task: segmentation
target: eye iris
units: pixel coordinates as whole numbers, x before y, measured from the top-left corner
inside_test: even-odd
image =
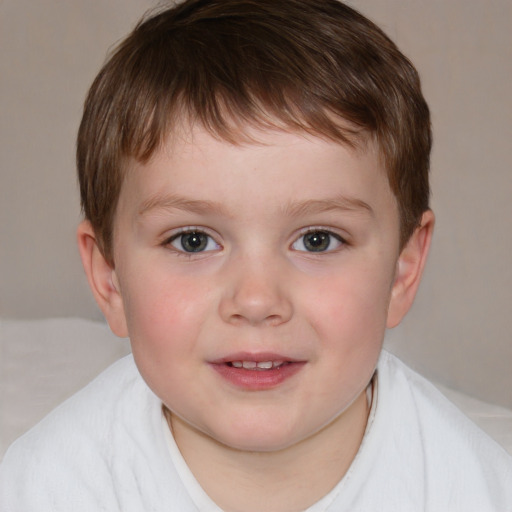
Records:
[[[325,251],[329,247],[330,243],[330,237],[329,233],[319,231],[315,232],[309,233],[304,236],[304,245],[307,250],[316,252]]]
[[[188,252],[199,252],[205,249],[207,245],[208,241],[208,237],[204,233],[196,232],[184,233],[186,234],[181,235],[181,243],[184,250]]]

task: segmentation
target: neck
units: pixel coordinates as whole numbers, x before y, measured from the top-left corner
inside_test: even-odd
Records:
[[[369,408],[364,391],[348,409],[320,431],[296,444],[281,450],[269,452],[250,452],[233,449],[196,430],[166,410],[166,417],[181,453],[192,472],[204,490],[217,505],[227,512],[254,512],[264,510],[271,512],[292,512],[301,511],[315,503],[333,489],[346,473],[357,453],[365,431]]]

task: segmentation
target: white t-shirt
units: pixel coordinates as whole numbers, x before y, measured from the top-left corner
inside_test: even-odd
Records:
[[[92,511],[147,512],[154,511],[199,512],[219,512],[219,508],[204,493],[181,457],[168,428],[162,421],[161,403],[140,377],[132,358],[128,356],[113,365],[11,446],[0,468],[0,511],[5,512],[88,512]],[[427,511],[434,512],[512,512],[512,457],[474,425],[430,384],[390,354],[383,352],[378,365],[378,383],[366,432],[358,453],[346,475],[330,493],[310,508],[308,512],[401,512]]]

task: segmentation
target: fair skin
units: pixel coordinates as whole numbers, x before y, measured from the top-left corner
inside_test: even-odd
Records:
[[[299,511],[314,503],[336,485],[353,461],[363,437],[368,414],[365,391],[376,366],[386,328],[397,325],[411,305],[418,286],[428,250],[434,222],[432,212],[427,212],[406,247],[400,252],[398,208],[373,143],[358,151],[325,139],[282,131],[256,132],[259,143],[235,145],[214,138],[197,126],[186,136],[169,140],[145,165],[132,161],[123,184],[114,224],[114,268],[103,257],[87,220],[78,227],[79,248],[92,290],[114,333],[130,337],[135,360],[144,379],[169,410],[168,419],[181,452],[202,487],[224,511]]]

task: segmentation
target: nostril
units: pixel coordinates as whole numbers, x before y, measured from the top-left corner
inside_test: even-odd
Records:
[[[228,322],[234,325],[242,325],[244,324],[256,326],[256,325],[275,326],[279,325],[286,321],[281,315],[275,314],[270,315],[266,316],[248,315],[238,314],[233,314],[229,316]]]
[[[271,326],[280,324],[289,320],[292,314],[292,306],[287,293],[282,290],[275,279],[250,279],[246,276],[239,277],[231,276],[232,282],[221,299],[219,305],[219,313],[224,321],[235,325],[262,325]]]
[[[247,321],[244,317],[243,315],[237,314],[232,314],[229,319],[231,322],[237,324],[242,323],[246,323]]]
[[[279,315],[270,315],[265,319],[265,323],[271,326],[276,325],[278,325],[283,322],[283,318]]]

